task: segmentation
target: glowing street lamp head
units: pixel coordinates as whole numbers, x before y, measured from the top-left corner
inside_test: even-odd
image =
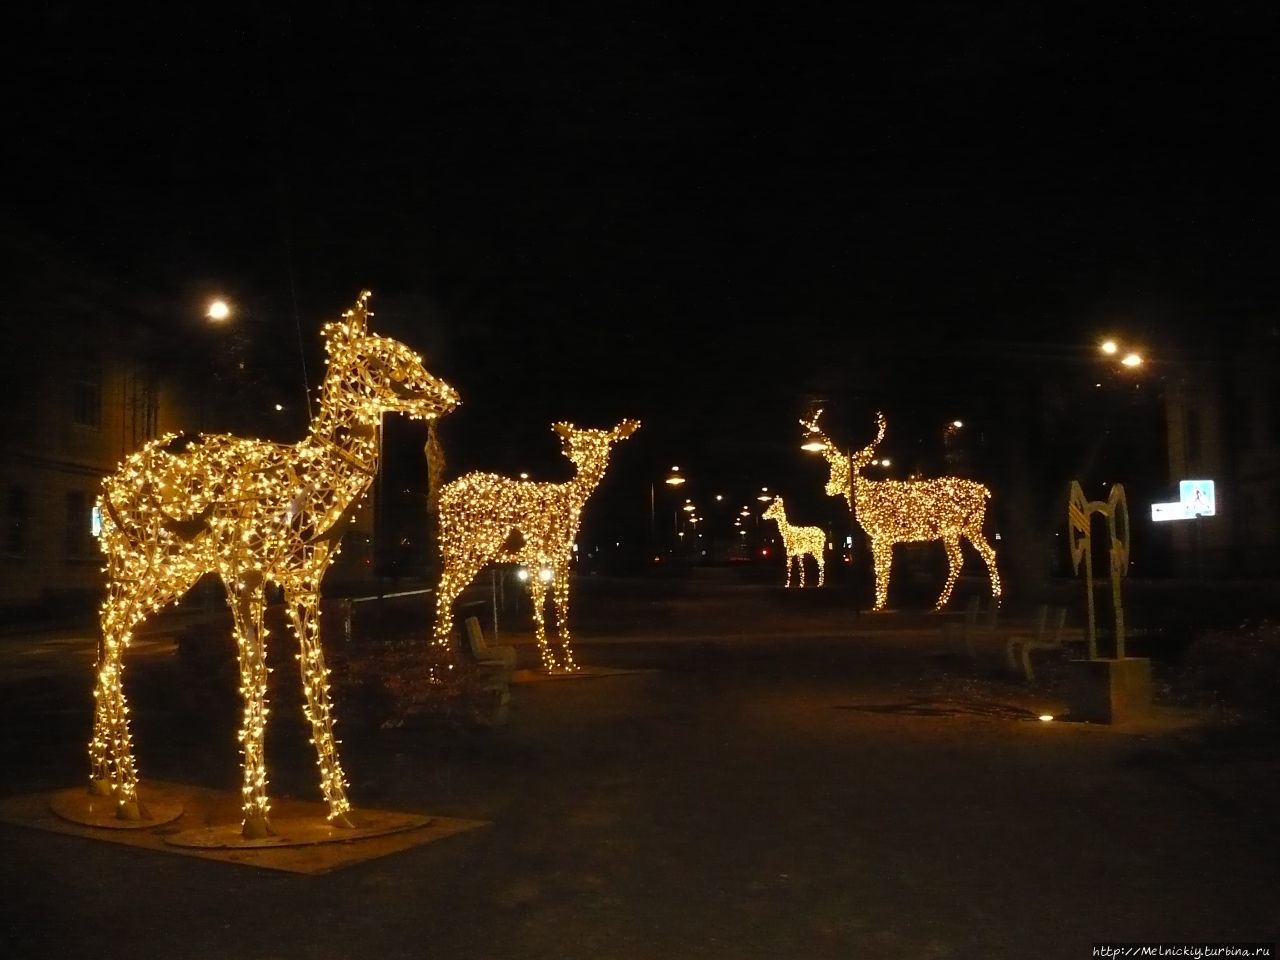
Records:
[[[227,302],[221,299],[215,299],[209,303],[206,312],[206,317],[216,322],[222,322],[230,318],[231,310]]]
[[[1116,354],[1119,349],[1118,344],[1113,340],[1107,339],[1100,344],[1100,349],[1103,354],[1110,356]]]
[[[665,483],[672,486],[678,486],[684,483],[686,478],[680,475],[679,470],[679,466],[672,466],[670,475],[665,479]]]
[[[1142,365],[1143,361],[1142,357],[1135,352],[1130,352],[1124,356],[1120,362],[1124,366],[1131,369],[1137,368]]]

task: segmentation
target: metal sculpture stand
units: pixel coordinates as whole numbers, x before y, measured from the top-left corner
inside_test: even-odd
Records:
[[[1128,571],[1130,555],[1130,524],[1126,498],[1123,485],[1113,484],[1107,501],[1087,501],[1078,481],[1072,481],[1068,507],[1069,543],[1074,570],[1078,573],[1083,562],[1086,585],[1086,632],[1088,659],[1071,661],[1067,694],[1072,718],[1087,721],[1113,723],[1140,719],[1147,714],[1151,701],[1150,659],[1127,657],[1121,583]],[[1111,594],[1115,623],[1115,658],[1099,658],[1093,585],[1092,542],[1091,528],[1092,518],[1100,514],[1106,518],[1110,544],[1109,550]]]

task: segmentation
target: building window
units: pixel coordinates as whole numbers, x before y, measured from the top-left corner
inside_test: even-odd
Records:
[[[67,557],[77,558],[85,555],[91,527],[91,515],[87,506],[85,494],[79,491],[66,493],[65,504],[65,553]]]
[[[75,424],[96,429],[100,428],[102,419],[102,383],[100,371],[94,369],[84,368],[72,381],[72,417]]]
[[[25,487],[15,485],[9,488],[6,503],[4,546],[6,554],[14,556],[22,556],[27,553],[28,545],[29,516],[30,506],[28,491]]]

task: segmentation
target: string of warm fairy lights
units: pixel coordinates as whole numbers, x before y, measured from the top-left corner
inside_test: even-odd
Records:
[[[459,401],[452,387],[426,373],[420,356],[398,341],[368,333],[367,290],[341,321],[324,326],[327,372],[321,391],[319,412],[304,440],[294,446],[222,435],[203,435],[184,443],[172,434],[147,444],[105,479],[99,503],[103,518],[100,544],[107,557],[108,592],[101,611],[103,637],[97,670],[95,721],[90,745],[91,791],[116,798],[119,817],[142,819],[122,679],[122,657],[137,626],[151,613],[180,598],[206,573],[215,572],[226,586],[239,658],[244,717],[238,734],[242,749],[244,834],[269,835],[265,733],[268,715],[264,585],[269,581],[281,586],[297,640],[305,704],[330,821],[347,824],[350,806],[338,753],[319,626],[320,585],[325,571],[337,555],[341,536],[369,489],[378,466],[380,419],[387,411],[430,420],[450,411]]]
[[[809,526],[793,526],[787,520],[783,498],[776,497],[761,517],[767,520],[771,519],[776,522],[783,541],[787,565],[785,587],[790,587],[792,564],[798,568],[798,587],[803,588],[805,583],[804,555],[812,556],[817,564],[819,577],[817,587],[823,586],[825,577],[825,560],[826,534],[821,528]]]
[[[824,491],[830,496],[844,496],[857,520],[870,539],[875,577],[875,611],[886,608],[895,544],[941,540],[948,559],[948,577],[934,607],[941,609],[949,600],[963,564],[962,538],[968,539],[981,556],[990,576],[992,598],[1000,598],[1002,589],[994,552],[982,530],[990,489],[973,481],[952,477],[907,481],[870,481],[861,475],[861,469],[870,463],[887,430],[883,413],[877,413],[877,435],[870,445],[855,452],[841,453],[818,427],[819,409],[811,419],[799,421],[809,435],[803,449],[824,453],[831,471]]]
[[[547,671],[578,669],[572,654],[569,624],[569,567],[584,505],[604,475],[614,442],[628,437],[641,426],[637,420],[625,420],[611,430],[578,428],[568,423],[555,423],[552,428],[562,438],[563,452],[576,466],[576,476],[564,483],[538,482],[479,472],[467,474],[443,486],[439,502],[440,540],[442,571],[438,592],[434,639],[439,646],[449,650],[453,631],[453,601],[485,566],[494,562],[522,564],[535,574],[527,579],[533,600],[533,619],[542,662]],[[558,661],[547,639],[544,607],[550,593],[563,659]]]

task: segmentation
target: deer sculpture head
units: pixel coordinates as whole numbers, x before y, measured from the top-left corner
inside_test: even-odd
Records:
[[[762,519],[769,520],[774,520],[785,519],[785,515],[782,498],[776,496],[769,505],[762,515]]]
[[[800,420],[800,424],[806,429],[808,438],[805,444],[805,449],[822,452],[830,467],[830,474],[825,487],[825,493],[829,496],[844,496],[848,499],[852,494],[853,479],[859,475],[861,470],[871,462],[886,432],[886,421],[882,412],[876,412],[877,432],[874,440],[864,448],[848,453],[841,452],[817,425],[823,411],[819,408],[810,420]]]
[[[326,324],[323,331],[328,369],[322,391],[322,409],[354,413],[356,421],[375,426],[384,413],[399,413],[414,419],[431,419],[449,413],[460,401],[457,391],[425,370],[421,356],[397,340],[369,333],[368,321],[372,314],[367,307],[370,291],[363,291],[354,307],[344,313],[340,321]]]
[[[563,454],[582,472],[589,474],[597,469],[602,471],[608,459],[602,456],[614,442],[630,437],[641,425],[638,420],[626,419],[611,429],[581,428],[564,421],[553,424],[552,429],[561,437]]]

